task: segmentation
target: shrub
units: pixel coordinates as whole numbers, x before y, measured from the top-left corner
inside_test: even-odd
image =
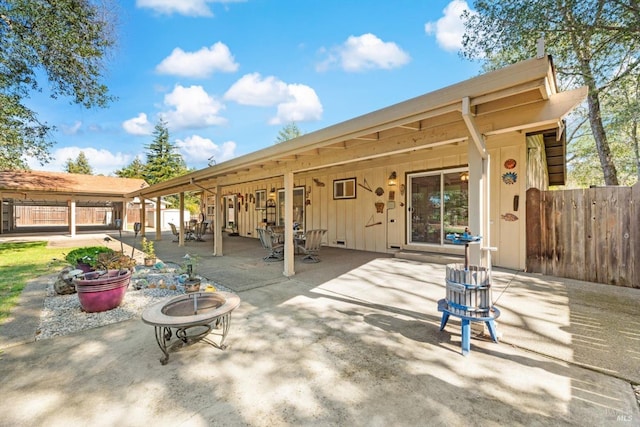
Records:
[[[65,255],[65,260],[70,264],[74,266],[80,263],[84,263],[89,265],[93,268],[96,268],[98,264],[98,258],[100,254],[108,254],[109,256],[113,256],[114,252],[113,250],[107,247],[101,246],[93,246],[91,247],[83,247],[75,249],[71,251]]]

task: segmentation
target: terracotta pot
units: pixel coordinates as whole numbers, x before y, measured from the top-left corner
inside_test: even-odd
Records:
[[[119,306],[122,302],[131,278],[132,272],[129,270],[109,270],[106,272],[91,272],[84,275],[84,277],[73,279],[81,305],[84,311],[89,312],[98,312],[110,310]]]
[[[148,267],[152,267],[154,266],[156,262],[156,258],[155,257],[153,258],[144,258],[144,266]]]

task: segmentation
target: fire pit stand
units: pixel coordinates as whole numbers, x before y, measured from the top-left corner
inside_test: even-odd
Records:
[[[452,315],[461,319],[461,333],[462,337],[461,350],[464,356],[468,355],[470,347],[471,322],[484,322],[487,326],[491,337],[494,342],[498,341],[495,323],[495,319],[499,317],[500,311],[492,305],[490,268],[481,266],[469,265],[469,244],[480,242],[481,236],[473,236],[466,232],[462,235],[454,234],[449,234],[445,237],[454,244],[465,244],[465,264],[450,264],[446,266],[446,298],[438,300],[438,311],[442,312],[440,331],[444,330],[450,316]]]
[[[236,295],[231,293],[218,291],[213,293],[203,292],[191,293],[175,297],[168,301],[153,305],[143,312],[142,319],[144,323],[154,326],[156,342],[165,356],[159,360],[164,366],[169,360],[169,352],[199,341],[203,341],[223,351],[227,347],[224,343],[230,327],[231,313],[240,303],[240,298]],[[220,336],[220,341],[217,343],[207,338],[213,329],[221,329],[220,333],[214,334]],[[175,329],[175,336],[180,340],[173,343],[169,343],[174,333],[171,329]]]

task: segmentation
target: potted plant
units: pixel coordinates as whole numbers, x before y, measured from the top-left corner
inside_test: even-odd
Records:
[[[121,304],[131,279],[132,271],[135,265],[135,260],[121,252],[116,252],[111,254],[101,253],[97,258],[96,263],[97,267],[101,267],[103,270],[87,272],[73,279],[80,303],[84,311],[89,312],[98,312],[110,310],[117,307]]]
[[[150,240],[143,236],[142,241],[142,250],[145,254],[144,261],[144,265],[147,267],[151,267],[155,265],[156,261],[156,256],[154,246],[154,242]]]
[[[198,257],[187,254],[184,256],[184,260],[183,266],[187,276],[184,282],[185,292],[189,293],[192,292],[196,292],[200,290],[201,279],[195,275],[195,271],[198,261]]]
[[[92,246],[88,247],[75,248],[65,255],[65,259],[68,263],[84,272],[88,272],[94,270],[98,267],[98,258],[100,254],[107,254],[107,256],[112,256],[115,252],[111,249],[104,246]]]

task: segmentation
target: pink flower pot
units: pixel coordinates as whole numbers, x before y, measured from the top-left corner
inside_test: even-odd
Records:
[[[119,306],[122,302],[131,278],[132,272],[129,270],[108,270],[106,273],[102,272],[91,272],[86,274],[81,278],[73,279],[75,284],[80,303],[84,311],[89,312],[98,312],[110,310]]]

